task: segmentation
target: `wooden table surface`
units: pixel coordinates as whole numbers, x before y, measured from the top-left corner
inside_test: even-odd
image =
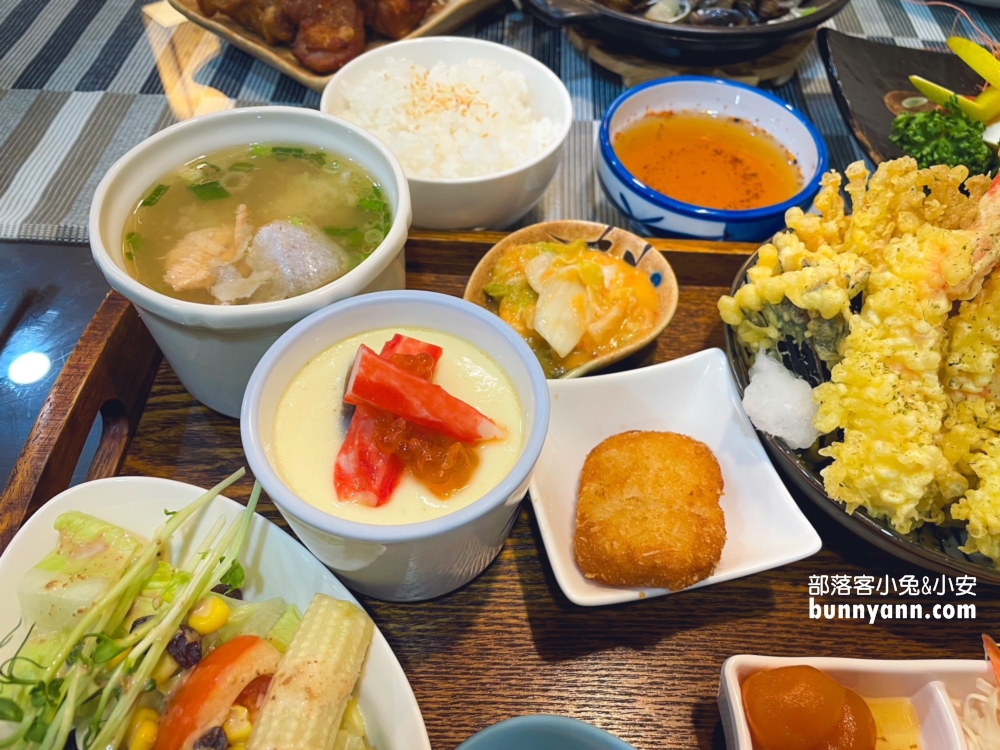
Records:
[[[975,600],[949,597],[824,599],[828,602],[921,602],[927,610],[934,603],[976,602],[977,620],[876,621],[809,620],[808,576],[816,574],[926,575],[854,537],[800,496],[799,504],[824,539],[821,553],[790,566],[702,589],[610,607],[585,609],[571,604],[560,591],[547,561],[530,503],[526,501],[502,553],[478,579],[454,593],[425,603],[395,604],[360,598],[398,656],[418,699],[434,750],[450,750],[471,734],[499,720],[526,713],[558,713],[589,721],[643,750],[663,748],[721,748],[725,746],[716,699],[722,661],[738,653],[879,658],[982,658],[979,633],[995,629],[1000,613],[994,590],[980,585]],[[193,400],[164,361],[160,368],[122,467],[122,474],[159,476],[208,487],[244,463],[237,421],[211,412]],[[746,254],[746,247],[700,257],[694,252],[667,253],[682,283],[678,314],[653,348],[639,354],[626,367],[677,357],[722,343],[722,327],[715,306]],[[477,244],[443,257],[434,243],[413,242],[407,247],[408,285],[458,294],[482,249]],[[226,494],[245,503],[253,481],[248,475]],[[273,505],[262,500],[263,514],[284,525]]]

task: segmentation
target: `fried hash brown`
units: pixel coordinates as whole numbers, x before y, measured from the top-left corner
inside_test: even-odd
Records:
[[[631,431],[612,436],[595,447],[586,458],[580,477],[574,548],[578,566],[587,578],[612,586],[653,587],[679,590],[710,576],[719,561],[726,539],[725,520],[719,501],[724,486],[719,464],[707,445],[686,436],[667,432]]]

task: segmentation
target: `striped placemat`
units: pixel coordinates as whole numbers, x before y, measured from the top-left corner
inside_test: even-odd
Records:
[[[0,3],[0,238],[75,242],[87,241],[87,216],[93,192],[102,175],[127,150],[162,127],[198,113],[236,106],[279,104],[318,107],[319,96],[190,23],[177,23],[162,4],[139,0],[6,0]],[[534,55],[562,77],[574,100],[575,119],[561,169],[541,202],[524,222],[578,217],[618,224],[622,220],[601,193],[593,167],[593,142],[601,114],[622,89],[621,79],[596,65],[572,45],[562,31],[503,4],[466,25],[459,33],[500,42]],[[901,0],[855,0],[828,25],[842,31],[908,47],[942,48],[956,21],[955,11]],[[775,93],[806,112],[827,139],[833,167],[840,168],[862,156],[839,115],[815,45],[808,50],[795,77]],[[966,6],[971,19],[995,37],[1000,36],[1000,12]]]

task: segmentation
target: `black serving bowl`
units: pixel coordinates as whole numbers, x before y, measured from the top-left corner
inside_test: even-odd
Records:
[[[527,0],[532,9],[548,22],[560,25],[580,25],[587,33],[604,41],[612,48],[631,54],[688,66],[718,66],[747,61],[761,57],[794,40],[810,34],[820,25],[840,11],[850,0],[806,0],[801,7],[815,7],[816,11],[804,17],[772,24],[761,24],[737,28],[693,26],[684,23],[668,24],[651,21],[641,16],[616,11],[593,0]]]
[[[970,575],[985,583],[1000,585],[1000,572],[987,557],[978,554],[968,555],[958,550],[965,540],[964,526],[937,526],[928,524],[908,534],[902,534],[895,530],[887,520],[874,518],[860,508],[849,514],[844,505],[830,498],[825,492],[823,480],[819,472],[830,461],[815,462],[807,451],[793,450],[781,439],[758,431],[762,444],[781,473],[812,501],[843,526],[877,547],[909,563],[937,573]],[[725,345],[728,360],[741,397],[748,383],[752,354],[739,340],[731,326],[725,325]],[[739,271],[730,290],[731,296],[747,282],[746,272],[758,261],[755,252]],[[792,370],[799,369],[786,353],[782,352],[786,367]],[[821,437],[820,441],[830,441],[830,437]]]

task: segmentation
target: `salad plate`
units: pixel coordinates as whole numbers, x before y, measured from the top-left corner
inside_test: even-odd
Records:
[[[88,482],[66,490],[43,506],[22,526],[0,558],[0,599],[6,603],[0,610],[0,633],[15,633],[0,650],[0,664],[12,656],[28,630],[20,621],[21,614],[16,589],[23,576],[58,542],[59,534],[53,527],[56,517],[69,510],[79,511],[109,522],[148,539],[165,520],[165,513],[181,510],[203,494],[203,489],[176,481],[149,477],[116,477]],[[282,529],[258,514],[254,516],[241,560],[247,576],[242,588],[246,601],[280,597],[304,611],[315,594],[322,593],[334,598],[358,603],[339,580]],[[360,682],[358,701],[372,744],[380,750],[431,750],[420,709],[404,672],[383,635],[376,626]],[[175,563],[194,550],[220,516],[233,523],[244,506],[219,495],[180,528],[171,543],[169,555]]]
[[[572,380],[550,380],[550,429],[529,489],[546,551],[559,585],[570,600],[581,606],[598,606],[669,594],[666,589],[616,588],[587,579],[576,565],[573,545],[578,479],[588,453],[602,440],[627,430],[675,431],[707,444],[720,464],[725,487],[720,503],[725,515],[727,540],[715,572],[694,587],[718,583],[787,564],[815,554],[821,547],[821,539],[795,503],[764,452],[741,405],[722,350],[710,349],[679,359],[635,370]]]

